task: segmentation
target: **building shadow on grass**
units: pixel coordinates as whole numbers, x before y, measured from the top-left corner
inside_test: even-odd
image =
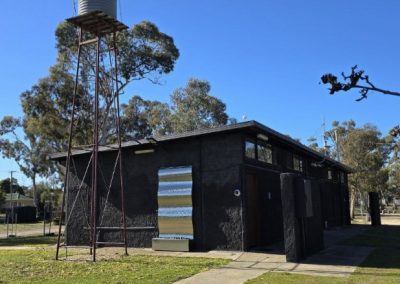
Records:
[[[0,239],[0,247],[11,246],[9,247],[16,246],[26,246],[55,245],[57,241],[57,236],[29,236],[27,237],[13,237]]]
[[[352,225],[347,227],[325,232],[325,249],[309,257],[300,263],[309,264],[330,265],[353,266],[366,267],[373,268],[400,269],[400,226],[396,225],[385,225],[374,227],[367,225]]]

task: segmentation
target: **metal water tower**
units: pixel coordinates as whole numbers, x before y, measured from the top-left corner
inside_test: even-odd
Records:
[[[115,19],[117,18],[117,12],[116,14],[117,8],[117,0],[79,0],[78,11],[78,15],[84,15],[94,11],[100,11]]]
[[[117,34],[128,27],[116,19],[117,9],[117,0],[79,0],[79,12],[77,16],[66,20],[77,28],[79,32],[79,40],[74,92],[72,98],[72,109],[69,129],[68,148],[65,166],[64,190],[61,213],[61,219],[67,202],[68,206],[65,215],[64,243],[61,243],[62,229],[62,222],[60,218],[59,232],[57,244],[56,259],[59,259],[59,249],[63,247],[68,248],[68,242],[65,237],[69,230],[68,223],[75,208],[76,201],[84,196],[87,201],[84,207],[87,226],[82,228],[82,233],[72,229],[74,234],[89,234],[88,248],[95,262],[97,246],[121,246],[125,248],[125,254],[127,254],[127,243],[124,189],[122,151],[121,128],[119,94],[118,59]],[[94,82],[85,82],[93,87],[87,89],[94,92],[89,94],[93,103],[93,145],[73,145],[74,137],[79,119],[76,114],[79,87],[82,80],[87,77],[81,75],[83,70],[93,70],[91,75],[95,78]],[[121,223],[105,226],[102,221],[106,211],[108,199],[103,200],[98,191],[108,189],[107,199],[111,191],[114,196],[120,193],[121,212],[111,212],[111,214],[121,214]],[[101,162],[98,157],[99,150],[103,149],[117,151],[113,173],[109,180],[105,181],[101,171]],[[90,157],[84,176],[79,180],[89,180],[86,185],[82,183],[78,185],[74,184],[72,176],[77,175],[74,162],[74,150],[82,151]],[[111,146],[107,145],[101,145],[99,137],[103,121],[112,121],[112,126],[114,130],[116,144]],[[121,241],[103,242],[99,239],[100,232],[111,229],[115,231],[121,231]],[[102,113],[105,98],[114,102],[114,110],[107,115]],[[107,79],[111,87],[105,91],[102,87],[105,83],[101,78],[105,77],[106,67],[108,67]],[[69,190],[74,188],[75,199],[71,206],[69,202]],[[88,50],[94,54],[94,62],[85,60]],[[107,56],[109,60],[109,65],[105,66],[104,61]]]

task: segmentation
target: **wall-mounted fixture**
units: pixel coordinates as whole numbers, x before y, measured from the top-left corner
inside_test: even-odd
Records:
[[[145,149],[141,150],[138,150],[134,151],[134,154],[139,155],[144,154],[148,154],[153,153],[156,151],[153,149]]]
[[[234,196],[239,197],[241,196],[241,191],[239,189],[235,189],[233,192]]]
[[[257,133],[257,138],[264,141],[268,141],[269,139],[269,137],[263,134],[259,133],[258,135]]]
[[[157,144],[158,141],[153,137],[146,137],[146,140],[152,144]]]

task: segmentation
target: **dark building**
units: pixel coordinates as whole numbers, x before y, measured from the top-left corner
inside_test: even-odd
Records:
[[[303,233],[303,244],[310,253],[321,245],[321,233],[324,228],[346,225],[350,223],[347,182],[347,174],[351,171],[348,167],[313,150],[290,138],[254,121],[175,135],[124,143],[122,154],[124,166],[125,202],[127,221],[129,246],[142,247],[151,247],[152,239],[159,236],[158,223],[158,205],[159,169],[191,167],[192,173],[192,212],[193,238],[190,242],[191,249],[196,250],[222,249],[227,250],[248,250],[267,246],[291,237],[285,233],[290,226],[298,226]],[[84,192],[77,197],[76,185],[81,183],[90,184],[90,173],[82,181],[89,159],[89,152],[84,150],[73,151],[74,181],[68,190],[67,203],[68,228],[66,233],[67,244],[72,245],[88,244],[88,222],[85,218],[88,201]],[[108,206],[99,218],[99,223],[106,224],[119,223],[121,218],[121,205],[118,191],[109,193],[104,182],[99,185],[99,204],[108,200]],[[102,180],[109,180],[112,172],[117,151],[109,146],[101,149],[99,156]],[[291,173],[294,198],[282,196],[286,191],[282,188],[281,173]],[[120,232],[104,229],[99,237],[106,241],[112,241],[120,237]],[[52,156],[62,165],[65,160],[65,153]],[[295,224],[288,221],[293,210]]]

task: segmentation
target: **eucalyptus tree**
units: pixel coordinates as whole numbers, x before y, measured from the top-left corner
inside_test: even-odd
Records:
[[[72,96],[75,84],[74,73],[76,69],[78,52],[78,37],[76,28],[68,23],[61,23],[56,30],[56,40],[57,56],[56,63],[50,67],[49,74],[45,78],[39,79],[37,83],[20,95],[23,114],[21,118],[7,116],[2,119],[0,149],[3,156],[14,160],[19,164],[21,171],[29,177],[35,187],[37,176],[47,176],[55,171],[46,158],[49,153],[66,150],[67,132],[72,110]],[[164,74],[172,72],[179,55],[179,51],[175,45],[172,37],[160,31],[152,22],[141,22],[128,30],[118,33],[117,38],[119,71],[118,75],[119,93],[123,94],[126,87],[133,81],[147,79],[154,83]],[[93,125],[92,112],[93,102],[90,95],[93,91],[92,64],[95,57],[95,50],[86,48],[82,52],[83,64],[79,75],[80,79],[77,90],[76,114],[77,118],[73,140],[74,145],[86,145],[91,143]],[[111,138],[108,122],[105,118],[115,113],[114,103],[115,93],[111,91],[116,84],[114,80],[115,68],[102,64],[101,69],[101,92],[104,103],[101,110],[102,117],[101,136],[104,144]],[[101,46],[103,54],[107,54],[109,38],[105,38]],[[88,38],[89,34],[84,34],[83,38]]]
[[[235,120],[228,118],[226,111],[226,105],[219,99],[210,95],[211,87],[209,82],[203,80],[193,79],[189,79],[185,87],[175,89],[170,96],[170,104],[157,101],[146,100],[138,96],[133,97],[128,103],[123,105],[123,114],[122,121],[123,131],[127,139],[137,139],[149,136],[154,136],[172,134],[225,125]]]
[[[179,133],[204,128],[210,128],[226,124],[229,122],[229,118],[226,112],[226,105],[219,99],[210,95],[211,87],[210,83],[206,81],[195,79],[190,79],[185,87],[174,90],[171,96],[171,108],[170,127],[174,133]]]

